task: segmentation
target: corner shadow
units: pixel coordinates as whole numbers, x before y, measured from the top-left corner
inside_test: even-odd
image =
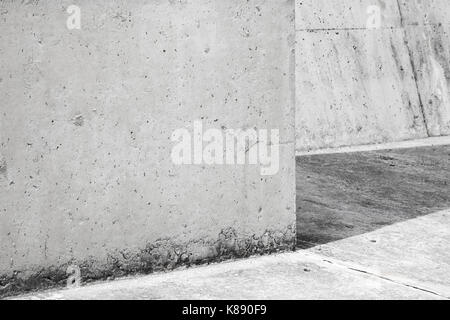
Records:
[[[443,146],[333,154],[312,155],[296,157],[296,172],[297,238],[298,248],[305,249],[372,231],[385,226],[450,208],[450,146]]]

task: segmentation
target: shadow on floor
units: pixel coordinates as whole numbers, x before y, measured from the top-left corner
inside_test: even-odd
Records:
[[[429,147],[337,154],[316,155],[297,157],[296,162],[297,202],[297,233],[298,247],[304,249],[372,231],[387,225],[450,208],[450,146]]]

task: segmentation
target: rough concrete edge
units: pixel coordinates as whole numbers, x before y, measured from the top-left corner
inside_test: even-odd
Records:
[[[296,157],[302,156],[317,155],[327,154],[346,153],[358,152],[373,151],[410,148],[427,147],[450,145],[450,136],[440,136],[436,137],[430,137],[419,139],[406,140],[383,143],[378,143],[358,145],[337,147],[333,148],[329,148],[317,149],[301,151],[296,151]]]
[[[72,265],[78,266],[81,272],[82,283],[89,283],[101,280],[111,280],[115,278],[133,275],[148,274],[159,271],[166,271],[185,266],[185,267],[253,256],[295,250],[296,240],[295,232],[296,224],[288,225],[284,231],[276,230],[266,230],[263,234],[244,237],[239,237],[235,229],[229,228],[222,230],[218,235],[216,240],[196,240],[186,243],[176,243],[169,239],[161,239],[134,253],[126,252],[126,250],[118,250],[109,254],[106,263],[99,264],[94,257],[81,261],[73,260],[60,265],[30,270],[16,270],[10,275],[0,275],[0,298],[42,290],[64,287],[69,276],[66,272],[68,267]],[[27,273],[25,277],[20,275]]]

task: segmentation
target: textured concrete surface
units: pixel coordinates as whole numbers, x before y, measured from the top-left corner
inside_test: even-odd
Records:
[[[61,285],[65,282],[67,265],[78,264],[87,279],[100,279],[138,272],[150,272],[179,266],[292,248],[295,233],[294,140],[299,151],[409,139],[450,134],[448,0],[381,1],[355,0],[297,0],[297,24],[294,36],[294,1],[176,1],[150,0],[78,1],[81,11],[81,30],[66,29],[70,0],[46,1],[0,1],[0,60],[9,62],[0,64],[0,295],[31,288]],[[170,160],[172,130],[190,127],[197,118],[210,128],[264,128],[281,130],[280,172],[274,177],[261,177],[256,166],[173,166]],[[368,7],[373,5],[381,8],[380,29],[367,29]],[[297,138],[294,137],[294,86],[297,90]],[[297,38],[297,56],[293,51]]]
[[[298,234],[300,249],[296,252],[256,258],[177,271],[169,273],[96,284],[75,289],[50,291],[15,297],[19,299],[450,299],[450,253],[448,249],[450,245],[450,202],[449,181],[450,145],[384,150],[299,157],[297,162],[298,210]]]
[[[450,8],[449,4],[447,0],[398,0],[399,9],[401,10],[403,23],[406,25],[414,25],[419,26],[442,23],[443,24],[449,24],[448,18],[450,14]]]
[[[324,245],[314,247],[311,251],[318,252],[323,256],[338,259],[346,264],[358,266],[362,272],[366,272],[389,278],[401,283],[433,293],[446,298],[450,300],[450,255],[449,251],[450,239],[449,227],[450,217],[450,210],[445,210],[388,226],[374,232]]]
[[[397,281],[450,298],[450,278],[448,274],[450,263],[449,245],[450,239],[449,227],[450,211],[450,140],[447,136],[419,141],[406,143],[401,149],[364,151],[357,148],[350,153],[319,154],[297,157],[297,230],[298,246],[302,248],[311,248],[312,252],[348,263],[357,265],[365,272],[396,280]]]
[[[412,63],[414,67],[418,90],[423,108],[429,136],[450,135],[450,41],[450,24],[448,18],[450,14],[450,3],[445,0],[398,0],[402,23],[405,30],[406,40],[405,44],[409,49]]]
[[[296,0],[296,30],[319,30],[366,29],[367,25],[368,9],[371,6],[377,6],[381,9],[380,14],[382,23],[380,29],[398,27],[400,24],[399,8],[396,0],[304,0]]]
[[[177,271],[92,285],[75,289],[42,292],[31,295],[16,297],[18,299],[446,299],[450,298],[450,255],[447,249],[450,244],[450,239],[447,231],[450,225],[450,211],[432,214],[385,227],[369,233],[334,242],[318,247],[293,253],[280,254]]]
[[[0,102],[0,295],[28,289],[65,284],[67,265],[77,264],[87,279],[101,279],[137,272],[148,272],[204,262],[293,248],[295,234],[294,103],[294,1],[174,1],[152,0],[77,1],[81,11],[81,29],[67,30],[68,8],[72,1],[41,1],[0,1],[0,8]],[[280,169],[277,175],[262,177],[257,166],[205,165],[175,166],[170,159],[172,131],[181,128],[192,129],[193,120],[203,120],[204,128],[263,128],[280,130]]]
[[[403,0],[383,1],[349,0],[343,1],[331,0],[298,0],[296,4],[296,34],[297,42],[296,65],[297,86],[296,97],[296,148],[298,152],[363,144],[397,141],[450,134],[450,78],[449,31],[448,14],[450,6],[447,0]],[[367,22],[370,18],[370,6],[377,6],[380,11],[380,28],[368,28]]]
[[[416,26],[410,26],[406,27],[408,41],[416,71],[419,91],[424,108],[424,112],[428,130],[430,136],[450,135],[450,28],[450,24],[434,24],[436,25]]]
[[[404,35],[401,29],[384,29],[375,31],[358,30],[297,31],[296,118],[297,150],[307,150],[343,146],[419,138],[427,136],[408,52],[404,44]]]
[[[418,148],[330,154],[297,157],[297,237],[299,246],[305,248],[369,232],[384,226],[450,208],[450,145]]]

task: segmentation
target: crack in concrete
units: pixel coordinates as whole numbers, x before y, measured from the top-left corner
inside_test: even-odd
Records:
[[[350,267],[343,265],[347,268],[351,270],[365,274],[379,278],[399,285],[406,286],[406,287],[418,290],[432,294],[440,297],[446,299],[450,299],[450,297],[447,297],[436,292],[413,285],[402,282],[383,276],[370,272],[366,270]]]
[[[317,253],[316,251],[312,252],[305,249],[299,251],[307,252],[312,255],[316,256],[324,262],[341,267],[345,269],[350,270],[361,273],[371,276],[400,285],[413,289],[422,291],[431,294],[435,295],[443,299],[450,300],[450,296],[446,296],[443,294],[420,287],[417,285],[410,284],[403,281],[384,276],[367,270],[363,267],[358,265],[353,267],[347,265],[342,261],[335,258],[330,259],[328,256]],[[316,244],[319,246],[325,247],[327,246]],[[301,242],[307,242],[306,240]]]

